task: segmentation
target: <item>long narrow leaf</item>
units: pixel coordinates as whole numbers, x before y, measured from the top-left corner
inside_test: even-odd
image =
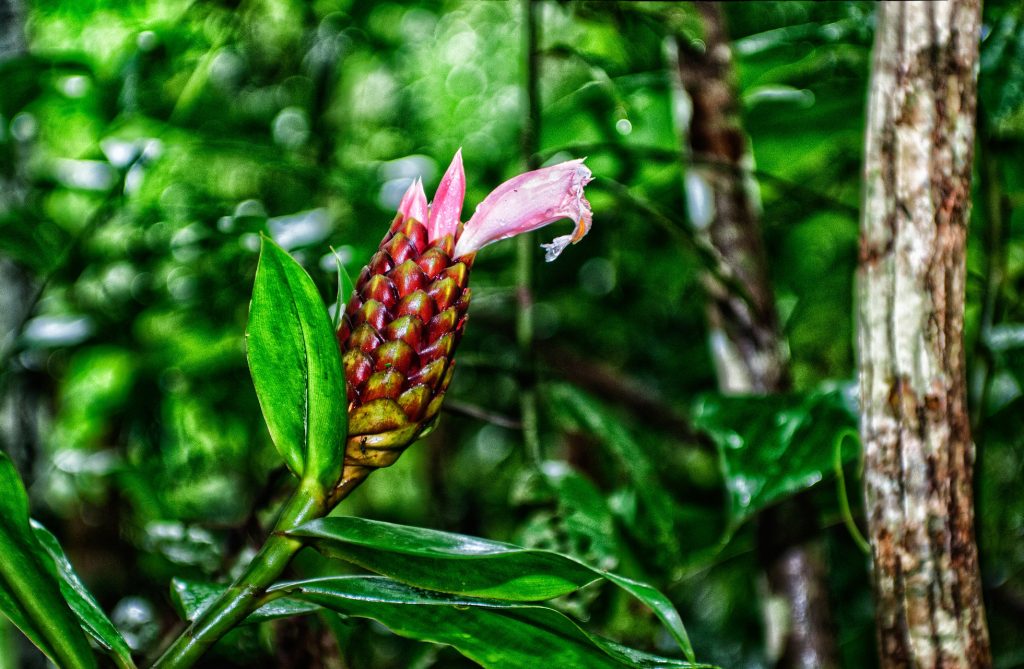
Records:
[[[62,596],[55,567],[52,560],[38,543],[29,525],[28,499],[16,469],[8,456],[0,451],[0,612],[7,616],[38,647],[59,666],[65,669],[91,669],[97,665],[91,648],[74,614]]]
[[[419,640],[449,645],[487,669],[521,669],[559,667],[586,667],[590,669],[607,669],[705,666],[681,660],[660,657],[631,649],[585,631],[563,614],[542,606],[467,597],[418,589],[383,577],[359,576],[343,576],[280,584],[270,591],[286,593],[291,597],[313,602],[346,615],[374,619],[401,636]]]
[[[593,568],[573,558],[551,551],[533,549],[456,534],[352,517],[330,517],[309,522],[291,531],[291,535],[310,544],[329,557],[339,558],[416,587],[450,593],[515,601],[538,601],[567,594],[600,578],[609,580],[649,606],[664,624],[690,660],[694,659],[693,650],[680,617],[666,597],[652,587]]]
[[[130,649],[126,642],[78,576],[55,536],[40,524],[33,520],[31,526],[36,538],[40,545],[52,559],[60,577],[59,588],[65,600],[76,615],[82,628],[99,643],[104,650],[113,657],[120,667],[134,667]]]
[[[332,325],[336,329],[344,314],[346,306],[354,291],[354,284],[347,271],[341,258],[337,252],[331,249],[336,263],[337,279],[337,292],[334,316]]]

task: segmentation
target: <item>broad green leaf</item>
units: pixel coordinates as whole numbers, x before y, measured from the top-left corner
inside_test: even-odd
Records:
[[[691,662],[693,651],[681,620],[671,603],[654,588],[588,566],[570,557],[550,551],[523,548],[514,545],[429,529],[404,526],[352,517],[331,517],[311,521],[288,533],[309,543],[327,556],[342,559],[416,587],[450,593],[515,601],[538,601],[568,594],[597,579],[604,578],[624,589],[649,606],[666,626]]]
[[[839,438],[856,428],[855,414],[844,397],[841,388],[804,394],[732,397],[710,394],[701,396],[694,406],[693,419],[698,428],[707,432],[718,448],[729,499],[731,522],[736,527],[761,509],[789,495],[810,487],[833,474],[835,449]],[[841,453],[844,462],[856,456],[855,449],[847,448]]]
[[[180,614],[187,620],[193,620],[225,590],[225,586],[211,583],[176,578],[172,580],[171,591],[172,599]],[[321,607],[312,603],[286,598],[278,598],[264,605],[251,614],[245,619],[244,624],[252,624],[271,620],[316,612]]]
[[[338,347],[327,311],[311,278],[293,258],[269,239],[263,237],[250,310],[247,337],[248,360],[258,399],[275,446],[291,470],[298,476],[308,475],[326,485],[334,485],[340,472],[343,444],[347,429],[346,392]]]
[[[77,616],[81,627],[108,653],[113,656],[119,667],[134,667],[130,648],[78,576],[55,536],[40,524],[33,520],[31,526],[37,540],[53,561],[60,577],[59,587],[64,598]]]
[[[543,606],[475,598],[418,589],[383,577],[363,576],[342,576],[279,584],[270,590],[315,603],[346,615],[374,619],[401,636],[423,641],[451,645],[464,655],[488,669],[522,669],[532,667],[584,667],[591,669],[632,667],[640,668],[705,666],[681,660],[659,657],[631,649],[585,631],[563,614]]]
[[[62,596],[53,562],[37,541],[29,525],[28,500],[19,476],[10,458],[0,451],[0,610],[38,647],[59,666],[65,669],[93,668],[97,665],[88,642],[74,614]]]

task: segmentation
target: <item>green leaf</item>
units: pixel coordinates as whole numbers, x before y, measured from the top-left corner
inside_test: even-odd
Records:
[[[514,545],[429,529],[404,526],[352,517],[331,517],[312,521],[290,531],[289,535],[302,539],[329,557],[339,558],[411,585],[437,591],[515,601],[536,601],[568,594],[597,579],[604,578],[622,588],[649,606],[666,626],[689,659],[693,662],[693,651],[680,617],[666,597],[653,588],[591,567],[570,557],[550,551],[523,548]]]
[[[698,428],[708,433],[717,446],[728,494],[732,527],[736,527],[760,510],[781,499],[814,485],[834,473],[834,455],[838,440],[856,427],[855,415],[841,388],[801,394],[732,397],[710,394],[701,396],[694,405],[693,420]],[[845,448],[841,453],[844,462],[856,456],[856,449]]]
[[[67,669],[94,668],[96,662],[88,642],[74,614],[62,596],[56,571],[52,560],[40,546],[29,525],[28,498],[13,463],[5,453],[0,452],[0,610],[38,647],[59,666]]]
[[[227,588],[222,585],[176,578],[172,580],[171,593],[173,603],[184,619],[193,620]],[[318,605],[289,598],[280,598],[263,605],[245,619],[244,624],[252,624],[282,618],[308,614],[321,610]]]
[[[683,532],[675,525],[676,505],[664,487],[656,483],[659,479],[657,471],[647,451],[636,441],[623,423],[602,403],[576,388],[566,384],[554,384],[544,388],[548,406],[553,408],[554,417],[565,427],[578,428],[590,434],[604,446],[628,478],[642,508],[637,520],[639,533],[645,538],[651,538],[662,551],[670,554],[667,561],[677,565],[681,560],[679,538]]]
[[[631,667],[643,668],[704,666],[681,660],[660,657],[634,650],[585,631],[563,614],[546,607],[421,590],[383,577],[365,576],[339,576],[276,585],[270,590],[315,603],[345,615],[374,619],[398,634],[409,638],[452,646],[464,655],[487,669],[521,669],[525,667],[584,667],[591,669]]]
[[[134,667],[130,648],[78,576],[55,536],[40,524],[33,520],[31,526],[37,540],[53,561],[60,577],[59,587],[64,598],[76,615],[82,628],[108,653],[114,657],[120,667]]]
[[[336,330],[345,311],[348,301],[351,297],[355,289],[354,284],[346,270],[341,258],[336,251],[332,248],[332,252],[335,259],[337,270],[337,294],[333,324],[334,329]]]
[[[603,569],[615,569],[622,553],[613,513],[605,496],[590,479],[571,468],[567,462],[552,460],[544,462],[539,468],[524,473],[515,485],[511,497],[516,505],[534,511],[520,529],[522,541],[530,547],[544,548],[573,556],[590,565],[598,566]]]
[[[327,486],[335,485],[342,466],[343,445],[347,430],[346,394],[339,350],[327,311],[311,278],[290,255],[267,238],[263,238],[251,304],[247,334],[248,360],[258,399],[275,446],[291,470],[298,476],[308,476]]]

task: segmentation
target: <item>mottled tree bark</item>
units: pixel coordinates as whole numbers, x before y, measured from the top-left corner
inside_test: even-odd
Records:
[[[689,118],[679,119],[694,160],[687,167],[686,182],[691,221],[721,256],[722,262],[748,294],[739,296],[710,275],[703,278],[710,298],[708,309],[711,343],[720,389],[727,394],[777,393],[789,389],[788,363],[780,329],[762,235],[756,185],[746,177],[752,162],[747,150],[748,141],[740,123],[733,77],[732,55],[718,3],[697,2],[705,27],[703,50],[680,39],[675,44],[679,81],[689,103]],[[837,666],[835,642],[827,596],[826,578],[815,515],[802,504],[802,509],[784,505],[763,512],[759,521],[758,547],[767,575],[772,598],[784,603],[788,616],[776,639],[769,636],[767,647],[782,668],[825,669]]]
[[[859,279],[859,344],[866,503],[874,563],[878,636],[883,667],[991,667],[973,527],[973,451],[966,402],[963,338],[965,263],[974,127],[980,12],[980,0],[952,0],[945,2],[880,3],[868,114]]]
[[[676,40],[679,78],[689,102],[689,119],[680,123],[695,161],[687,166],[687,185],[692,222],[722,256],[723,262],[749,294],[741,297],[710,276],[703,278],[711,299],[709,310],[713,349],[720,387],[728,393],[777,392],[789,386],[788,374],[760,228],[759,207],[753,184],[742,176],[750,166],[746,136],[740,123],[734,86],[732,57],[720,9],[716,3],[698,2],[705,26],[704,49],[698,50],[682,39]]]

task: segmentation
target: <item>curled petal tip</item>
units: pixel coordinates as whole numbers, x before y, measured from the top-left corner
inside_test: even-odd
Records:
[[[467,224],[456,246],[455,257],[474,252],[491,243],[537,229],[555,221],[568,218],[577,223],[573,234],[562,236],[543,246],[547,250],[546,259],[550,261],[557,257],[565,247],[580,240],[590,230],[592,223],[591,207],[584,194],[584,188],[592,179],[592,174],[580,158],[517,176],[501,185],[485,198]]]
[[[590,216],[585,217],[587,218],[582,218],[577,222],[577,226],[573,234],[560,236],[553,239],[551,243],[540,244],[545,250],[545,259],[548,263],[554,261],[570,244],[574,244],[581,240],[589,231],[592,223]],[[587,212],[589,215],[589,203],[586,204],[588,208]]]

